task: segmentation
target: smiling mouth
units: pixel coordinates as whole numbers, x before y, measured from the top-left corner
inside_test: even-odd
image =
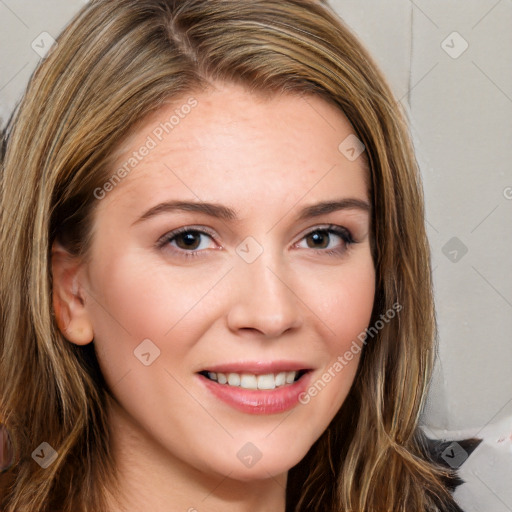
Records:
[[[292,385],[301,379],[310,370],[300,370],[298,371],[285,371],[274,373],[261,374],[245,373],[236,373],[234,372],[226,373],[206,371],[198,372],[208,379],[219,384],[223,385],[251,390],[271,390]]]

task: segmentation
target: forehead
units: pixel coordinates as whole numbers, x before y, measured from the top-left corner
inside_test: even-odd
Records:
[[[331,194],[367,197],[368,171],[364,152],[356,159],[347,158],[346,141],[355,136],[353,128],[341,110],[317,95],[279,94],[262,96],[235,84],[217,83],[212,90],[184,95],[167,102],[140,123],[114,154],[111,173],[124,169],[123,177],[109,193],[103,207],[110,201],[122,199],[131,203],[133,207],[144,198],[148,201],[167,194],[184,195],[195,198],[247,204],[267,200],[269,204],[285,200],[289,202]]]

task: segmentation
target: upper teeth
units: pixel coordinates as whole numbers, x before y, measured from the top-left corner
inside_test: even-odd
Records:
[[[258,389],[263,390],[270,390],[284,385],[293,383],[297,377],[298,371],[290,371],[288,372],[282,372],[275,374],[271,374],[257,375],[245,373],[232,373],[208,372],[208,377],[212,380],[216,381],[220,384],[226,384],[232,386],[240,387],[254,390]]]

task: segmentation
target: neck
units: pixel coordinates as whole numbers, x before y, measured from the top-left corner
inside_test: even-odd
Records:
[[[134,512],[142,510],[150,510],[154,512],[281,512],[285,512],[285,493],[287,474],[271,477],[267,479],[241,482],[219,473],[206,474],[184,461],[177,458],[137,425],[129,415],[116,403],[112,402],[109,411],[109,416],[112,435],[112,446],[119,482],[118,494],[109,496],[109,512]]]

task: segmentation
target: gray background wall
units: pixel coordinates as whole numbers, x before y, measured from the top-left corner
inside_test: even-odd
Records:
[[[396,96],[408,113],[423,177],[426,198],[428,231],[432,249],[440,341],[440,352],[428,403],[421,422],[432,435],[477,435],[488,426],[501,421],[512,427],[512,146],[512,0],[405,0],[383,1],[332,0],[332,5],[368,47],[387,76]],[[0,116],[4,121],[21,94],[48,38],[43,32],[55,36],[84,2],[79,0],[0,0]],[[501,501],[486,510],[512,510],[512,500],[508,504],[501,495]]]

